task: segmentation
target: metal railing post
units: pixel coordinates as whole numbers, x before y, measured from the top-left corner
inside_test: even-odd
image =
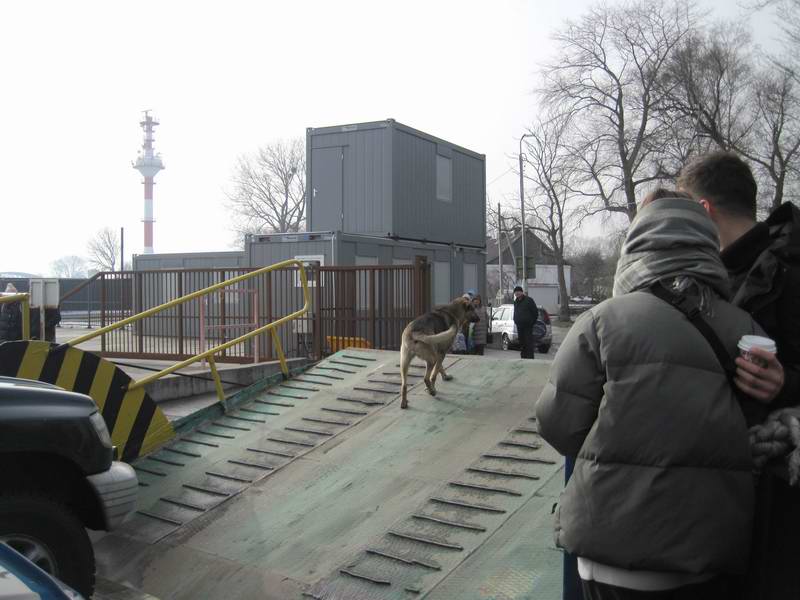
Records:
[[[283,374],[285,379],[289,379],[289,372],[288,367],[284,353],[282,347],[279,335],[277,333],[276,329],[271,329],[271,333],[276,351],[278,355],[281,368]]]
[[[25,294],[25,298],[21,301],[22,311],[22,340],[30,340],[30,296]]]
[[[226,413],[227,411],[227,407],[225,395],[220,376],[219,375],[215,361],[213,355],[208,357],[208,361],[212,376],[214,378],[215,386],[217,394],[219,401],[222,405]]]

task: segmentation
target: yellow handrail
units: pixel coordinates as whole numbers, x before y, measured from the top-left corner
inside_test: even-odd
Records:
[[[289,372],[284,353],[275,330],[279,326],[287,322],[298,318],[309,311],[310,297],[306,272],[302,262],[294,259],[290,259],[247,273],[183,296],[101,328],[91,333],[69,340],[64,346],[74,346],[163,311],[236,283],[250,279],[269,272],[292,266],[298,267],[303,290],[304,304],[301,309],[229,341],[182,361],[144,378],[131,383],[128,387],[129,390],[140,388],[162,377],[203,359],[208,359],[219,400],[224,404],[225,399],[221,380],[212,356],[267,331],[271,331],[283,374],[288,378]]]
[[[21,302],[22,308],[22,340],[30,340],[30,293],[16,293],[18,294],[4,295],[0,295],[0,304],[15,302]],[[44,332],[39,333],[43,336]]]

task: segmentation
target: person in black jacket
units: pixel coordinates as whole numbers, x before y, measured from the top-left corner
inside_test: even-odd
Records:
[[[521,349],[521,358],[526,359],[534,359],[534,336],[533,332],[535,323],[538,319],[538,308],[535,302],[531,297],[526,295],[521,286],[514,287],[514,310],[513,319],[517,329],[518,337]]]
[[[721,257],[730,277],[733,290],[732,302],[747,311],[776,343],[778,356],[756,350],[766,367],[738,358],[736,384],[742,391],[764,403],[764,414],[771,410],[800,404],[800,233],[800,210],[789,202],[782,204],[763,222],[756,222],[757,184],[748,165],[734,153],[715,152],[699,157],[685,166],[678,181],[680,187],[703,205],[718,228],[720,235]],[[800,506],[800,491],[778,483],[768,471],[761,476],[756,539],[762,545],[753,549],[748,598],[800,598],[800,581],[796,576],[796,562],[800,557],[796,544],[800,529],[800,518],[795,507]]]
[[[19,302],[7,302],[0,305],[0,342],[18,340],[22,338],[22,316]],[[5,290],[5,294],[16,294],[18,289],[11,283],[8,284]]]

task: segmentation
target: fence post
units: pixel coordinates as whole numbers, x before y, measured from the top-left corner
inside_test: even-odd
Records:
[[[183,302],[177,306],[178,318],[178,352],[181,356],[185,356],[184,339],[184,317]],[[177,297],[179,298],[183,297],[183,272],[181,271],[176,272],[177,278]]]
[[[266,306],[267,308],[266,323],[272,322],[273,318],[272,295],[272,271],[266,273]],[[271,361],[273,357],[272,354],[272,348],[273,346],[271,342],[267,340],[266,345],[266,360]]]
[[[257,289],[254,289],[252,293],[253,317],[254,327],[256,330],[259,326],[259,313],[258,306],[260,301]],[[254,363],[260,362],[260,347],[261,339],[257,336],[252,340],[252,344],[254,355]]]
[[[375,270],[372,268],[369,272],[369,288],[368,292],[370,328],[370,342],[373,348],[377,348],[377,341],[375,335],[376,321],[375,298]]]
[[[136,284],[136,306],[134,314],[144,311],[143,300],[143,280],[144,274],[140,272],[136,272],[135,282]],[[138,332],[137,338],[138,344],[138,351],[141,355],[144,351],[144,328],[143,321],[138,321],[136,325]]]
[[[322,337],[322,316],[321,271],[321,266],[318,262],[313,268],[315,273],[314,315],[314,353],[316,359],[321,359],[323,354]]]
[[[105,314],[106,296],[105,278],[104,274],[101,274],[100,281],[101,282],[100,299],[101,308],[100,313],[100,324],[101,328],[106,326]],[[106,346],[106,337],[104,333],[101,337],[101,352],[105,352]]]
[[[422,274],[422,262],[423,258],[420,256],[416,256],[414,263],[414,270],[413,285],[414,289],[413,296],[413,306],[414,314],[412,318],[422,314],[421,290]]]
[[[225,289],[219,290],[220,300],[220,329],[219,329],[221,337],[220,343],[224,344],[226,341],[226,312]],[[220,270],[220,282],[225,281],[225,272]],[[227,353],[227,349],[220,353],[220,357],[225,357]]]

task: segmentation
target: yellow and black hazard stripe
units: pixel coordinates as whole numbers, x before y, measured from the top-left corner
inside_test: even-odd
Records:
[[[173,437],[174,430],[161,410],[143,389],[128,391],[127,387],[132,381],[128,375],[113,363],[103,359],[92,353],[71,347],[65,348],[41,341],[14,341],[0,343],[0,375],[36,380],[57,385],[65,389],[90,396],[98,407],[110,431],[113,444],[119,448],[122,460],[129,461],[150,452]]]

